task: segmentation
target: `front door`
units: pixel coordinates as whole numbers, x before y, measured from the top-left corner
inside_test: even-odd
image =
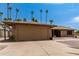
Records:
[[[56,37],[60,37],[61,35],[61,31],[59,30],[54,30],[54,34]]]

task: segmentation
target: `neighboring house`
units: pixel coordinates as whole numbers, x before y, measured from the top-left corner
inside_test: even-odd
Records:
[[[0,38],[3,37],[4,37],[4,26],[3,28],[4,24],[0,22]],[[6,37],[8,37],[8,33],[9,29],[6,27]]]
[[[74,35],[74,29],[67,27],[62,26],[59,26],[51,28],[52,30],[52,36],[59,37],[73,37]]]
[[[67,27],[55,26],[53,27],[47,24],[31,23],[18,21],[10,22],[12,21],[6,21],[8,22],[3,22],[7,25],[12,26],[12,31],[11,29],[12,35],[15,39],[16,40],[44,40],[52,38],[53,36],[60,37],[66,36],[66,37],[70,36],[74,36],[74,29],[68,28]],[[52,28],[51,29],[51,27],[52,27]]]

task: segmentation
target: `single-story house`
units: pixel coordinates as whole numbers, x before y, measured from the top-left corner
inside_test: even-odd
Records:
[[[34,22],[32,23],[25,22],[15,21],[14,22],[8,21],[10,22],[6,21],[8,22],[3,22],[7,25],[12,26],[12,34],[15,38],[17,40],[43,40],[50,39],[51,35],[51,33],[52,33],[50,29],[50,25],[44,24],[39,24]]]
[[[4,22],[5,24],[11,26],[12,28],[11,32],[13,33],[11,34],[15,39],[16,40],[44,40],[52,38],[54,36],[59,37],[63,37],[66,36],[64,37],[74,36],[74,29],[69,28],[60,26],[54,26],[54,27],[47,24],[41,24],[33,22],[33,23],[24,22],[18,21],[8,21]]]
[[[1,21],[0,24],[0,38],[4,37],[4,25]],[[9,30],[6,26],[6,31],[5,29],[6,33],[6,37],[8,37],[8,32]]]
[[[59,37],[73,37],[74,35],[74,29],[67,27],[62,26],[59,26],[51,28],[52,32],[52,36]]]

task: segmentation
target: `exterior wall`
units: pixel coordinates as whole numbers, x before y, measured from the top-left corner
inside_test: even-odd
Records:
[[[4,37],[4,30],[2,29],[0,29],[0,37]],[[8,31],[6,31],[6,37],[8,37]]]
[[[13,31],[13,35],[14,35],[16,40],[42,40],[45,39],[43,40],[48,39],[52,36],[51,35],[50,27],[46,26],[43,26],[31,25],[17,24],[18,25],[14,25]]]
[[[72,30],[72,35],[67,35],[70,37],[74,37],[74,30]]]
[[[72,30],[71,29],[72,33],[73,34],[69,35],[67,34],[67,30],[61,30],[61,36],[64,37],[73,37],[74,35],[74,31]]]
[[[67,35],[67,31],[61,31],[61,35],[62,37],[66,37]]]

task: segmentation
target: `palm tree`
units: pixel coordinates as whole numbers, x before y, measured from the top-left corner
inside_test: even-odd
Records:
[[[16,20],[18,17],[19,9],[16,9]]]
[[[9,20],[6,18],[4,18],[4,21]]]
[[[38,22],[38,20],[36,19],[33,21]]]
[[[53,20],[49,20],[50,24],[50,28],[53,28],[53,25],[52,27]],[[54,36],[54,30],[51,30],[52,33],[53,31],[53,34],[52,35]],[[51,35],[51,39],[53,39],[53,37]]]
[[[4,40],[6,40],[6,25],[4,23]]]
[[[32,19],[33,23],[35,20],[34,16]]]
[[[22,20],[25,22],[28,20],[25,18]]]
[[[53,22],[53,20],[49,20],[50,24],[51,26]]]
[[[40,9],[40,23],[42,19],[42,9]]]
[[[2,18],[3,12],[0,12],[0,15],[2,21]]]
[[[33,19],[34,11],[32,9],[31,14],[31,21]]]
[[[9,3],[7,3],[7,18],[4,18],[4,20],[8,20],[9,18],[9,8],[8,10],[9,6]],[[4,23],[4,38],[6,41],[6,25]]]
[[[47,22],[48,10],[44,11],[46,12],[46,25],[47,23]]]
[[[9,6],[9,3],[7,3],[7,20],[9,17],[9,8],[8,10]]]
[[[12,8],[10,7],[8,7],[9,13],[9,20],[11,20],[11,12]]]
[[[32,19],[33,22],[38,22],[38,21],[34,16]]]

